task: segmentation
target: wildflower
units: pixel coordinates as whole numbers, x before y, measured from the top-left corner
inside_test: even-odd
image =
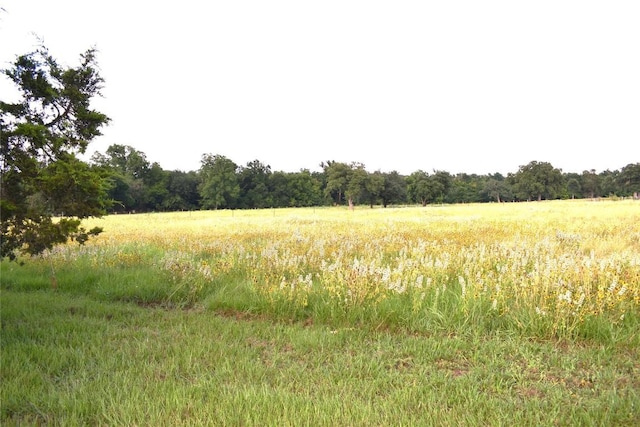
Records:
[[[572,301],[572,294],[571,290],[567,290],[566,292],[559,295],[558,298],[560,301],[564,301],[570,304]]]
[[[461,296],[464,298],[466,295],[466,283],[464,277],[460,276],[458,277],[461,287]]]
[[[547,315],[546,311],[545,311],[541,309],[537,306],[536,305],[535,310],[536,314],[543,317]]]

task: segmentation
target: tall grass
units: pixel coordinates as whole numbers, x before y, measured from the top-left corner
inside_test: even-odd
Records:
[[[604,340],[629,340],[639,325],[640,291],[640,205],[630,201],[568,201],[558,202],[385,209],[301,209],[201,212],[111,216],[91,223],[105,228],[105,234],[83,247],[64,246],[30,261],[27,268],[3,264],[4,286],[13,289],[46,289],[53,270],[60,290],[111,300],[132,301],[140,304],[178,306],[203,305],[213,310],[272,316],[278,318],[418,331],[468,328],[490,331],[500,329],[541,337],[586,338]]]

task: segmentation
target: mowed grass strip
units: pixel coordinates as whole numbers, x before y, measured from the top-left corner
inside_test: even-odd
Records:
[[[50,291],[19,292],[2,289],[1,425],[234,425],[323,426],[348,425],[636,425],[640,424],[640,351],[637,347],[564,341],[542,341],[508,333],[482,334],[401,334],[354,328],[231,317],[196,308],[186,310],[140,307],[134,304],[100,301],[93,298]]]

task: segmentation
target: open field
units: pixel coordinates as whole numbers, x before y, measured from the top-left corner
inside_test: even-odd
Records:
[[[631,201],[556,201],[552,202],[347,210],[341,208],[198,212],[112,216],[90,221],[106,231],[83,247],[67,245],[20,265],[2,262],[2,422],[127,425],[209,424],[214,425],[451,425],[488,423],[492,425],[637,425],[640,420],[640,203]]]

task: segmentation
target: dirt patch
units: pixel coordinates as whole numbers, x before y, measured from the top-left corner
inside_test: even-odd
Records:
[[[448,375],[455,378],[463,376],[469,373],[470,369],[468,365],[465,361],[459,360],[439,359],[435,361],[436,367],[441,370],[445,371]]]

